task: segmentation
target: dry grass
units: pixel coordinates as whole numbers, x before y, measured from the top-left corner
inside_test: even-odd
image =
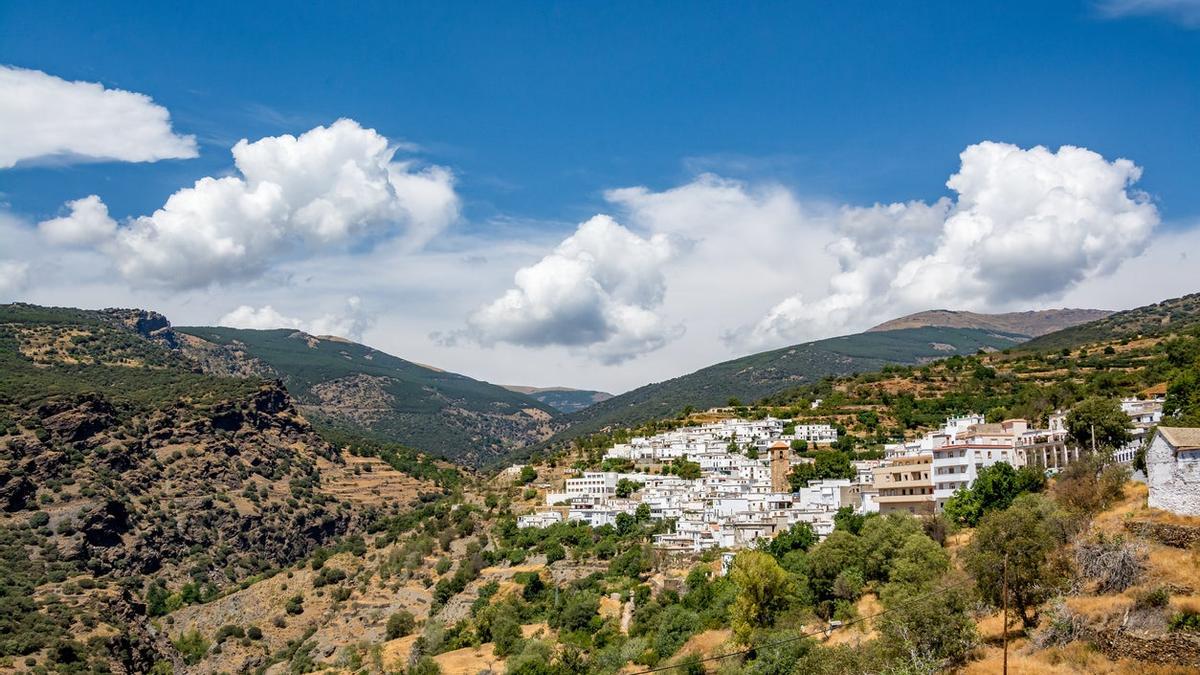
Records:
[[[874,639],[877,635],[874,626],[875,621],[871,619],[857,623],[849,627],[832,631],[828,637],[824,639],[825,645],[857,644]],[[874,594],[864,594],[855,605],[859,617],[865,617],[877,614],[883,610],[883,606]]]
[[[1123,675],[1127,674],[1172,675],[1195,674],[1195,668],[1156,665],[1125,659],[1114,662],[1085,644],[1077,643],[1031,653],[1027,652],[1028,642],[1024,640],[1012,640],[1009,645],[1008,672],[1012,675]],[[980,650],[981,657],[968,664],[961,672],[965,675],[992,675],[1002,671],[1003,653],[999,646],[989,646]]]

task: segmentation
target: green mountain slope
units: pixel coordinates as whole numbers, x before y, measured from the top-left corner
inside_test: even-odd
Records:
[[[1140,336],[1153,336],[1178,331],[1200,324],[1200,292],[1133,309],[1114,313],[1102,319],[1060,330],[1031,340],[1023,345],[1021,349],[1042,350],[1072,348],[1087,344],[1110,340],[1118,340]]]
[[[467,377],[419,365],[371,348],[339,338],[315,337],[292,329],[255,330],[214,327],[178,327],[184,352],[213,372],[251,372],[280,377],[298,403],[298,407],[314,424],[367,431],[373,436],[419,448],[465,464],[479,464],[501,457],[506,453],[546,439],[559,427],[556,409],[527,395]]]
[[[914,364],[954,355],[974,354],[980,349],[991,350],[1008,348],[1027,339],[1024,335],[965,328],[922,327],[909,329],[870,332],[821,340],[756,354],[714,365],[684,376],[642,387],[597,404],[568,417],[572,424],[562,437],[588,433],[610,426],[624,426],[672,415],[688,405],[700,408],[724,405],[732,396],[748,402],[829,376],[874,370],[890,364]]]
[[[528,395],[564,413],[573,413],[613,397],[610,393],[592,390],[582,390],[563,387],[535,387],[512,385],[501,385],[507,389]]]

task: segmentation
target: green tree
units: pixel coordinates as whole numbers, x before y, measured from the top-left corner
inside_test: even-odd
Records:
[[[674,604],[667,607],[658,618],[658,628],[654,640],[654,649],[660,659],[666,659],[676,652],[699,627],[699,620],[697,614],[678,604]]]
[[[539,477],[537,472],[531,465],[524,465],[521,470],[518,479],[519,483],[524,484],[530,484]]]
[[[522,639],[521,625],[515,609],[509,603],[503,603],[496,606],[490,621],[490,633],[494,648],[494,654],[500,658],[504,658],[515,652]]]
[[[674,463],[675,474],[681,478],[687,480],[698,480],[702,475],[699,463],[689,461],[685,459],[680,459]]]
[[[859,537],[844,531],[835,530],[823,541],[812,548],[807,557],[808,576],[813,591],[818,599],[825,600],[833,597],[832,590],[835,579],[843,570],[852,569],[857,570],[861,575],[863,563],[863,548]]]
[[[893,664],[903,663],[905,667],[895,668],[896,672],[941,672],[962,664],[977,641],[977,630],[970,616],[970,599],[962,587],[951,585],[955,582],[948,578],[934,587],[912,587],[904,585],[885,595],[885,607],[890,611],[879,620],[880,646]]]
[[[751,645],[755,632],[773,626],[778,615],[787,608],[792,592],[792,581],[787,572],[780,567],[773,557],[760,551],[742,551],[734,559],[730,575],[737,589],[737,594],[731,612],[731,625],[735,639],[741,644]]]
[[[185,663],[189,665],[195,665],[207,654],[210,644],[199,631],[194,630],[182,634],[174,641],[174,645],[183,657]]]
[[[1164,413],[1168,418],[1163,421],[1180,426],[1200,426],[1200,367],[1191,367],[1183,370],[1170,381],[1164,404]]]
[[[622,478],[618,480],[616,487],[616,496],[620,498],[627,498],[633,493],[641,488],[642,484],[626,478]]]
[[[645,503],[641,503],[636,507],[634,517],[635,515],[635,522],[642,523],[648,522],[651,518],[651,510],[649,505]]]
[[[760,540],[759,549],[772,555],[777,561],[781,561],[786,554],[794,550],[806,551],[818,542],[818,538],[810,524],[802,522],[794,525],[790,528],[769,540]]]
[[[976,479],[970,487],[958,490],[946,503],[944,511],[947,518],[956,523],[974,527],[985,512],[1007,508],[1018,495],[1030,492],[1041,492],[1045,486],[1045,474],[1033,467],[1024,467],[1016,471],[1007,462],[999,462],[980,470]]]
[[[1065,424],[1071,439],[1083,448],[1090,448],[1094,439],[1097,449],[1117,449],[1130,440],[1129,428],[1131,424],[1129,417],[1123,412],[1118,401],[1110,398],[1089,397],[1073,407],[1066,417]]]
[[[599,596],[592,592],[584,591],[571,594],[567,597],[561,611],[551,617],[551,626],[568,630],[582,630],[587,628],[593,618],[597,616],[600,605]]]
[[[1027,628],[1036,624],[1036,617],[1028,613],[1054,594],[1065,578],[1063,568],[1051,557],[1061,542],[1062,529],[1057,521],[1056,507],[1040,495],[1029,494],[1018,497],[1007,510],[991,512],[983,517],[964,555],[964,566],[974,579],[979,596],[997,607],[1003,602],[1002,589],[1007,585],[1009,602]],[[1003,575],[1007,568],[1007,583]]]
[[[834,517],[834,529],[848,532],[854,535],[858,535],[867,518],[867,514],[863,514],[857,513],[853,507],[847,506],[838,509]]]
[[[414,615],[410,612],[406,610],[401,610],[392,614],[389,618],[386,625],[386,639],[392,640],[410,635],[415,628],[416,624]]]

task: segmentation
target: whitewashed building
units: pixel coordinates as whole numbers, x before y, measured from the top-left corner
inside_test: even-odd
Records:
[[[1200,428],[1165,427],[1159,426],[1147,450],[1146,460],[1147,468],[1147,482],[1149,489],[1148,505],[1152,508],[1162,509],[1181,515],[1200,516]]]

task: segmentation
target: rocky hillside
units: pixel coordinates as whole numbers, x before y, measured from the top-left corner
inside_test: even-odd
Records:
[[[1073,326],[1101,319],[1110,315],[1112,311],[1089,309],[1065,309],[1057,309],[991,314],[983,314],[965,311],[933,310],[916,313],[888,321],[871,328],[868,332],[873,332],[932,326],[959,328],[972,328],[998,331],[1034,337],[1061,330]]]
[[[557,408],[522,393],[408,361],[344,339],[325,336],[318,337],[290,329],[251,330],[210,327],[177,328],[183,352],[211,373],[279,377],[295,398],[302,413],[319,426],[361,431],[377,438],[413,446],[467,465],[477,465],[504,457],[509,452],[546,439],[561,427]]]
[[[1183,330],[1200,324],[1200,292],[1133,309],[1114,313],[1104,318],[1069,328],[1032,340],[1023,347],[1030,350],[1072,348],[1091,343],[1129,339],[1141,336],[1155,336]]]
[[[547,387],[543,388],[513,385],[502,385],[506,389],[527,395],[552,407],[561,412],[568,413],[577,412],[596,403],[602,402],[613,397],[611,393],[591,390],[582,390],[563,387]]]
[[[182,666],[177,648],[147,617],[218,596],[246,580],[306,556],[428,492],[437,487],[391,472],[407,491],[387,504],[372,503],[369,492],[345,489],[352,480],[340,451],[322,439],[296,410],[286,390],[276,380],[216,377],[204,374],[177,351],[178,339],[160,315],[134,310],[85,311],[12,305],[0,306],[0,579],[0,660],[67,665],[74,668],[146,673],[157,663]]]

